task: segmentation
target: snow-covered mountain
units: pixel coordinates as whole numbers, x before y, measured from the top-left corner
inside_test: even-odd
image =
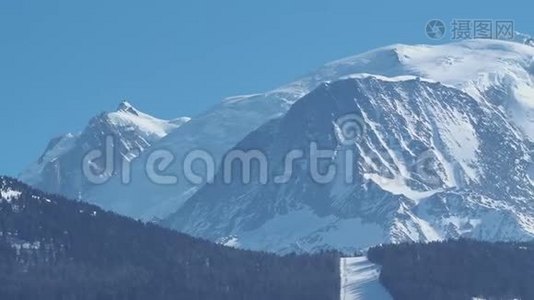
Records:
[[[269,162],[267,184],[262,183],[258,163],[252,169],[253,181],[247,184],[239,180],[225,181],[222,169],[216,177],[215,183],[206,185],[188,200],[180,210],[165,221],[166,225],[196,236],[232,243],[245,248],[283,252],[295,250],[311,251],[331,247],[348,251],[371,246],[383,242],[428,241],[461,236],[492,240],[534,238],[534,188],[526,174],[532,162],[530,154],[533,148],[525,134],[507,119],[500,107],[473,97],[455,88],[438,83],[407,77],[356,76],[356,77],[325,84],[295,103],[284,117],[271,121],[245,138],[236,148],[245,151],[253,149],[263,152]],[[327,182],[319,182],[313,176],[311,143],[316,143],[320,149],[333,151],[319,165],[320,174],[327,173],[329,164],[337,167],[336,177]],[[346,116],[353,116],[358,122],[360,136],[354,141],[340,141],[338,122]],[[281,185],[275,179],[287,170],[287,154],[294,150],[304,150],[303,158],[295,160],[290,179]],[[241,169],[233,167],[232,174],[239,179]],[[350,181],[345,180],[347,174],[354,174]]]
[[[79,133],[71,133],[52,139],[39,159],[31,165],[19,175],[19,179],[47,192],[61,194],[73,198],[84,198],[95,185],[87,180],[82,171],[82,160],[87,153],[93,150],[105,151],[107,142],[112,147],[115,157],[114,162],[118,165],[123,159],[132,160],[156,142],[189,121],[188,116],[171,120],[162,120],[141,112],[124,100],[119,105],[116,111],[107,113],[102,113],[91,119],[85,129]],[[105,171],[104,161],[98,161],[99,165],[95,165],[95,175]],[[102,173],[104,177],[114,176],[118,168],[113,168],[113,172],[108,174]]]
[[[249,133],[270,120],[284,115],[294,102],[324,82],[335,80],[354,74],[367,73],[391,77],[411,75],[429,78],[460,89],[467,92],[473,97],[493,102],[503,108],[514,122],[526,132],[531,132],[534,98],[531,92],[533,85],[530,77],[533,69],[533,60],[534,48],[522,44],[498,41],[464,41],[457,43],[437,46],[417,45],[393,45],[327,64],[303,78],[284,86],[262,94],[239,96],[228,98],[186,124],[164,138],[153,147],[157,149],[167,149],[175,154],[175,161],[168,169],[181,176],[177,184],[170,186],[157,185],[146,179],[144,167],[149,152],[133,163],[133,178],[140,178],[136,183],[129,186],[121,185],[117,177],[109,184],[103,185],[94,190],[91,199],[107,199],[116,193],[126,196],[130,201],[115,201],[111,208],[127,215],[149,219],[155,217],[162,218],[179,208],[192,195],[198,190],[199,186],[188,182],[183,176],[182,164],[187,153],[199,149],[209,152],[218,165],[223,155]]]
[[[412,75],[430,79],[461,89],[476,98],[483,98],[503,107],[512,118],[532,139],[534,135],[534,87],[531,76],[534,72],[534,47],[520,43],[490,40],[467,40],[459,42],[441,45],[393,45],[329,63],[307,77],[281,89],[288,91],[300,91],[302,95],[308,92],[310,87],[314,87],[326,80],[336,80],[345,76],[358,73],[365,73],[393,77],[407,75]]]
[[[402,76],[417,76],[439,82],[444,86],[465,92],[484,107],[502,111],[508,125],[519,128],[522,134],[533,138],[534,97],[532,75],[534,71],[534,48],[525,44],[491,40],[469,40],[445,45],[393,45],[330,63],[296,81],[265,93],[228,98],[151,144],[150,151],[145,151],[132,162],[132,183],[123,185],[120,177],[115,175],[107,183],[86,189],[81,193],[84,199],[123,214],[144,219],[163,218],[177,210],[203,186],[187,182],[183,175],[182,164],[186,155],[192,151],[200,149],[209,152],[219,167],[223,155],[249,134],[267,122],[284,116],[296,101],[327,81],[335,81],[349,77],[366,77],[368,73],[398,80]],[[174,155],[174,162],[168,169],[179,178],[177,184],[167,185],[156,184],[147,178],[145,167],[149,154],[158,149],[170,150]],[[32,176],[21,176],[26,181],[32,183],[28,178],[47,178],[39,187],[49,190],[58,185],[56,180],[52,180],[55,168],[49,167],[46,173],[38,168],[33,168]],[[65,137],[50,144],[57,145],[57,154],[49,155],[61,157],[64,149],[68,149],[73,137]],[[65,190],[80,185],[65,183]],[[75,188],[69,195],[75,195],[80,188]],[[220,237],[225,239],[234,240],[230,237]],[[196,173],[203,172],[201,167]],[[304,220],[310,216],[303,215]]]

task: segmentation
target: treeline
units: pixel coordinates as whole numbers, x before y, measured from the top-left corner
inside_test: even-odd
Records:
[[[382,266],[380,281],[385,286],[395,299],[404,300],[428,299],[459,300],[470,300],[476,297],[484,299],[534,299],[534,243],[493,243],[463,239],[459,240],[424,244],[410,243],[394,245],[385,245],[373,248],[368,251],[368,258],[373,262]]]
[[[20,198],[9,201],[0,201],[0,299],[184,299],[188,300],[203,299],[251,299],[326,300],[339,298],[338,254],[334,253],[324,253],[316,255],[290,255],[282,257],[271,254],[232,249],[194,238],[151,224],[147,224],[106,212],[94,206],[52,195],[44,194],[10,178],[0,177],[0,189],[11,189],[22,192]]]

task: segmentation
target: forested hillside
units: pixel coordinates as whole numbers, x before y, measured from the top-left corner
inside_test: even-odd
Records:
[[[380,278],[381,283],[387,288],[394,298],[400,300],[435,299],[458,300],[478,298],[487,299],[534,299],[534,243],[496,243],[482,242],[462,239],[457,241],[437,242],[426,244],[410,244],[388,245],[371,248],[368,253],[368,258],[373,262],[382,266]]]
[[[228,248],[171,231],[152,224],[147,224],[106,212],[94,206],[52,195],[44,194],[10,178],[0,176],[0,299],[211,299],[256,299],[320,300],[339,299],[338,259],[336,254],[277,256]]]

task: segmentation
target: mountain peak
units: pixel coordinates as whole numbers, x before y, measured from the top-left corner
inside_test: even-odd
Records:
[[[118,105],[117,110],[117,112],[125,112],[130,113],[135,115],[139,115],[139,111],[131,105],[128,101],[124,100]]]

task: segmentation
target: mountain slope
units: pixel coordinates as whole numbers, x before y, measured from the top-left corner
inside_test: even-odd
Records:
[[[265,154],[268,165],[267,182],[262,182],[260,165],[253,163],[251,183],[240,180],[242,169],[234,167],[220,169],[213,184],[207,184],[188,200],[182,208],[165,220],[163,224],[187,233],[220,242],[229,241],[244,248],[282,252],[293,251],[316,251],[327,247],[351,251],[384,242],[429,241],[462,236],[491,240],[513,239],[522,240],[534,237],[534,208],[530,200],[534,197],[534,189],[527,176],[527,170],[532,165],[531,146],[527,136],[510,121],[499,107],[442,84],[409,77],[391,78],[358,75],[348,79],[325,84],[296,102],[284,117],[271,121],[245,138],[233,149],[242,151],[255,150]],[[326,174],[330,165],[338,170],[329,182],[318,182],[312,175],[312,145],[330,152],[319,165],[319,173]],[[286,155],[294,150],[303,150],[303,157],[293,162],[291,175],[285,183],[277,183],[275,179],[287,169]],[[345,124],[338,124],[348,116],[355,122],[357,136],[343,141]],[[227,170],[232,171],[232,182],[225,181]],[[347,174],[353,174],[348,182]]]
[[[272,299],[339,299],[339,287],[338,258],[334,254],[281,257],[263,253],[256,253],[229,248],[193,238],[150,224],[146,224],[110,213],[91,205],[40,192],[10,178],[0,176],[0,299]]]

